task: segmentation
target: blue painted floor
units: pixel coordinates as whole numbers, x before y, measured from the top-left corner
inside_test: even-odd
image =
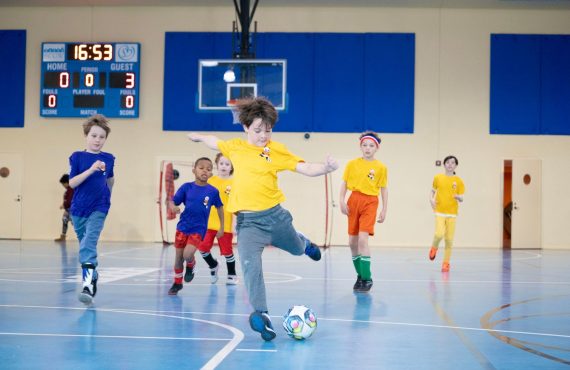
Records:
[[[269,247],[263,255],[270,313],[278,335],[273,342],[265,342],[249,328],[248,317],[251,312],[243,285],[225,286],[225,263],[220,267],[220,281],[212,286],[206,264],[199,260],[196,278],[174,297],[166,295],[172,282],[173,248],[151,243],[101,243],[100,248],[100,282],[95,304],[88,309],[77,300],[80,270],[77,261],[77,242],[69,242],[65,245],[43,241],[0,241],[0,369],[7,369],[346,369],[569,369],[570,358],[570,251],[514,251],[456,248],[451,261],[451,273],[440,273],[441,256],[433,263],[427,259],[428,248],[374,248],[372,258],[374,286],[369,294],[353,293],[354,273],[348,247],[330,247],[318,263],[304,256],[296,257]],[[312,307],[318,318],[318,327],[314,335],[304,342],[288,338],[281,326],[281,316],[295,303]]]

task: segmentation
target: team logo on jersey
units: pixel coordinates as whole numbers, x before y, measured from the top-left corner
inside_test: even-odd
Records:
[[[231,186],[229,185],[227,185],[224,192],[226,195],[230,195],[231,190]]]
[[[457,190],[457,183],[455,182],[452,183],[452,188],[453,190]]]
[[[375,178],[375,171],[374,169],[370,169],[368,174],[367,176],[370,180],[374,180]]]
[[[260,157],[265,158],[265,159],[267,162],[271,162],[270,153],[270,148],[268,147],[264,147],[262,153],[260,153]]]
[[[203,203],[206,208],[208,207],[209,199],[210,199],[207,195],[204,199]]]

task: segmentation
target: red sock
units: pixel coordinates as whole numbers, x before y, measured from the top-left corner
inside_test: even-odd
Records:
[[[174,268],[174,273],[175,271],[174,278],[174,283],[178,284],[182,284],[183,273],[184,269],[183,268],[181,269]]]
[[[192,260],[187,262],[186,265],[187,268],[193,269],[195,266],[196,262],[194,258]]]

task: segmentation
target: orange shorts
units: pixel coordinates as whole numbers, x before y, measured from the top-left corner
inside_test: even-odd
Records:
[[[224,232],[223,236],[220,238],[218,238],[218,244],[220,248],[220,254],[225,256],[229,256],[233,254],[232,245],[233,233]],[[208,229],[201,244],[197,247],[200,252],[210,252],[213,245],[217,230]]]
[[[202,240],[200,234],[196,233],[190,234],[186,234],[178,230],[177,229],[175,236],[175,240],[174,244],[175,248],[180,249],[182,249],[186,247],[186,245],[190,244],[198,248]]]
[[[352,236],[358,235],[361,232],[367,232],[370,236],[374,235],[374,229],[379,202],[378,197],[364,194],[357,191],[353,191],[348,200],[347,204],[349,209],[348,222],[348,234]]]

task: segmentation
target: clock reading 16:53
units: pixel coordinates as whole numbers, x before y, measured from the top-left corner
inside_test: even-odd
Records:
[[[113,44],[101,44],[95,43],[91,44],[83,43],[78,43],[76,44],[68,44],[67,49],[67,60],[84,60],[105,61],[109,61],[113,60]]]
[[[86,117],[96,114],[102,114],[111,118],[137,118],[139,109],[140,61],[140,43],[132,42],[79,42],[42,42],[41,82],[40,87],[40,116],[45,117]]]

